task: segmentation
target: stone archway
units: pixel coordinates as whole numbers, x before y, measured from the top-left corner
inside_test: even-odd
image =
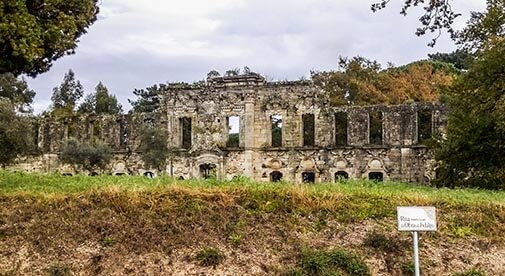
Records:
[[[204,179],[213,179],[217,178],[217,167],[215,164],[211,163],[204,163],[199,165],[200,177]]]
[[[345,171],[337,171],[334,176],[335,177],[335,181],[344,180],[348,180],[349,178],[349,174]]]
[[[277,171],[272,171],[270,174],[270,182],[278,182],[282,180],[283,174],[281,172]]]

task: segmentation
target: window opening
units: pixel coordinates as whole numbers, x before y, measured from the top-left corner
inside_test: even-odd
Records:
[[[272,125],[271,133],[272,131],[271,143],[272,147],[282,147],[282,126],[283,128],[282,121],[282,116],[280,115],[275,115],[271,116],[271,127]]]
[[[382,182],[384,180],[384,176],[382,172],[370,172],[368,175],[369,180],[372,180],[378,182]]]
[[[181,144],[182,148],[187,149],[191,149],[192,145],[192,119],[188,117],[183,117],[181,118],[180,119],[180,123],[182,132],[181,139],[182,139]]]
[[[417,139],[419,144],[423,144],[424,143],[428,140],[432,138],[432,114],[430,110],[421,110],[417,112]]]
[[[335,115],[335,145],[340,146],[348,145],[347,144],[347,127],[348,129],[347,113],[345,112],[337,112]]]
[[[315,183],[315,173],[311,172],[303,172],[302,175],[302,179],[303,183]]]
[[[303,114],[302,116],[303,130],[303,146],[314,146],[315,144],[315,118],[314,114]]]
[[[227,147],[232,148],[238,148],[240,145],[240,117],[238,116],[231,116],[227,118],[228,128],[228,132]]]
[[[281,172],[277,171],[274,171],[270,173],[270,181],[273,182],[278,182],[282,180],[283,174]]]
[[[205,179],[211,179],[216,178],[216,174],[217,170],[216,169],[216,165],[207,163],[205,164],[200,165],[200,169],[201,177]]]
[[[346,180],[350,179],[349,178],[349,174],[347,172],[343,171],[339,171],[335,173],[335,181]]]
[[[373,112],[369,113],[369,143],[373,145],[382,145],[383,142],[382,137],[383,132],[382,125],[382,118],[383,120],[382,112]]]

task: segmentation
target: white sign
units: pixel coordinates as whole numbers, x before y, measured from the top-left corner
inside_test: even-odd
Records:
[[[401,231],[437,231],[436,215],[436,211],[435,207],[404,206],[397,207],[398,230]]]

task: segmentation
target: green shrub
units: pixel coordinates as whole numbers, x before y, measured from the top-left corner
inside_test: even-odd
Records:
[[[221,263],[224,260],[224,256],[218,249],[210,247],[206,247],[202,249],[196,254],[196,259],[201,266],[210,266],[215,267]]]
[[[402,275],[407,276],[415,275],[415,267],[414,263],[410,262],[411,263],[406,263],[402,265]]]
[[[112,156],[110,148],[106,145],[100,142],[95,143],[91,144],[85,143],[81,143],[77,140],[72,138],[67,141],[65,145],[64,145],[60,154],[60,158],[62,162],[68,164],[80,167],[87,171],[91,173],[96,169],[104,169],[108,165],[110,161]]]
[[[113,245],[117,243],[117,240],[110,236],[106,236],[102,238],[101,238],[99,242],[102,246],[107,247],[113,246]]]
[[[453,274],[453,276],[483,276],[487,275],[483,272],[474,268],[467,271],[459,273]]]
[[[369,269],[362,259],[353,253],[338,248],[327,251],[306,251],[301,254],[300,259],[295,269],[291,270],[286,273],[288,275],[338,275],[341,273],[354,276],[362,276],[371,275]]]

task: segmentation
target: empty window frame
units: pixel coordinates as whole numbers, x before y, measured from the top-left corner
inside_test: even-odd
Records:
[[[283,124],[281,115],[273,115],[270,117],[271,121],[271,143],[272,147],[282,147],[282,130]]]
[[[375,181],[378,182],[382,182],[384,179],[384,174],[381,172],[370,172],[368,175],[369,180]]]
[[[227,142],[227,147],[232,148],[238,148],[240,145],[240,117],[238,116],[229,116],[231,117],[227,117],[228,133]]]
[[[302,182],[305,183],[315,183],[315,173],[313,172],[303,172],[302,175]]]
[[[302,116],[303,130],[303,146],[315,146],[315,118],[314,114],[303,114]]]
[[[383,117],[382,112],[378,111],[374,111],[376,112],[370,112],[369,115],[369,144],[374,145],[382,145],[383,143],[383,130],[382,123]]]
[[[281,172],[277,171],[274,171],[270,173],[270,181],[273,182],[278,182],[282,180],[283,174]]]
[[[178,120],[180,120],[181,134],[181,147],[185,149],[191,149],[192,145],[192,119],[189,117],[183,117]]]
[[[207,163],[206,163],[199,166],[200,170],[201,177],[205,179],[216,179],[217,177],[217,168],[215,164]]]
[[[343,146],[347,145],[347,134],[348,124],[347,113],[345,112],[339,112],[335,113],[335,145],[339,146]]]
[[[419,144],[423,144],[424,143],[431,138],[432,138],[432,114],[431,110],[427,110],[426,109],[422,110],[417,111],[417,140]]]
[[[335,173],[335,181],[337,181],[348,180],[349,178],[349,174],[347,172],[343,171],[339,171]]]

